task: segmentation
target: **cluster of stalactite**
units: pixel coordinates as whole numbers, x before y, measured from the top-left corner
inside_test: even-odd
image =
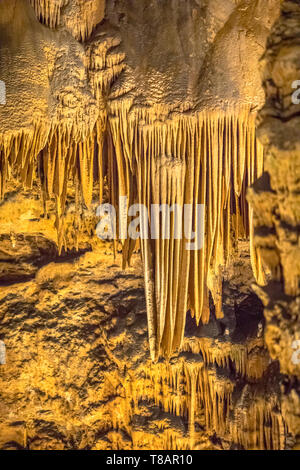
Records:
[[[119,212],[120,196],[127,196],[127,207],[137,203],[146,206],[151,226],[151,204],[170,207],[191,205],[192,211],[188,228],[183,213],[178,217],[171,211],[169,227],[162,212],[156,219],[157,239],[143,238],[138,242],[122,235],[113,245],[122,244],[124,268],[129,263],[132,253],[139,246],[143,260],[151,358],[156,364],[144,364],[137,373],[130,373],[124,381],[125,397],[120,408],[107,411],[112,416],[104,416],[107,429],[123,429],[130,435],[136,448],[143,447],[144,432],[132,429],[132,419],[142,400],[151,400],[165,412],[188,419],[189,429],[185,435],[173,428],[164,431],[162,449],[197,448],[200,413],[204,413],[206,428],[247,449],[284,449],[286,429],[281,413],[278,395],[272,393],[266,397],[255,387],[267,371],[270,359],[261,337],[238,344],[206,338],[184,338],[186,312],[190,310],[197,323],[208,323],[211,311],[210,292],[214,304],[216,319],[222,318],[222,287],[223,271],[233,254],[237,240],[249,238],[252,267],[258,284],[265,284],[265,273],[261,259],[265,262],[273,278],[284,285],[286,296],[299,295],[299,266],[295,266],[299,249],[298,237],[293,238],[282,256],[278,249],[278,239],[282,247],[287,245],[287,224],[297,225],[297,217],[287,213],[286,197],[278,198],[289,187],[295,188],[294,214],[297,214],[298,152],[281,152],[280,164],[268,157],[266,167],[271,177],[270,182],[266,175],[259,180],[263,172],[263,148],[256,138],[255,114],[250,106],[188,112],[183,103],[181,112],[171,112],[167,105],[158,105],[154,108],[138,106],[133,100],[122,97],[122,83],[112,98],[111,86],[125,68],[125,54],[116,51],[121,39],[103,35],[100,30],[90,37],[101,16],[104,2],[77,0],[73,21],[69,24],[70,12],[62,18],[68,0],[29,0],[39,20],[51,28],[64,27],[78,40],[85,41],[86,71],[91,89],[100,109],[100,116],[91,130],[79,131],[79,125],[68,126],[63,123],[47,126],[37,123],[30,130],[11,135],[0,135],[0,198],[4,198],[6,182],[12,173],[31,189],[35,178],[39,179],[46,216],[50,199],[56,201],[56,224],[59,250],[78,247],[78,235],[82,229],[91,230],[95,220],[87,221],[82,218],[82,207],[90,208],[94,198],[94,189],[98,185],[99,201],[103,201],[104,185],[107,180],[110,201]],[[257,180],[256,194],[252,197],[260,215],[255,224],[262,229],[255,234],[260,251],[253,244],[253,212],[246,199],[247,189]],[[195,251],[187,249],[188,233],[198,234],[203,229],[205,246]],[[236,403],[234,396],[237,382],[235,374],[252,385],[245,385]],[[107,374],[107,389],[113,393],[120,378]],[[75,210],[66,218],[67,202],[71,192]],[[285,223],[282,228],[274,217],[279,207]],[[158,359],[161,355],[168,359],[179,349],[181,354],[170,362]],[[201,203],[205,208],[203,221],[195,208]],[[119,444],[117,434],[115,442],[113,432],[110,440],[117,449]],[[150,448],[157,447],[156,436],[151,443]],[[289,353],[288,366],[294,372]],[[279,358],[276,350],[272,357]],[[131,215],[125,222],[131,223]]]
[[[147,362],[120,380],[118,373],[107,373],[105,390],[108,395],[121,384],[123,392],[117,408],[105,407],[103,417],[109,437],[115,449],[121,449],[123,444],[117,430],[125,430],[131,438],[133,449],[158,448],[188,450],[201,448],[203,437],[203,425],[207,435],[215,435],[225,441],[230,435],[230,445],[253,450],[283,450],[286,444],[287,427],[281,413],[280,396],[274,391],[267,391],[264,385],[263,371],[258,361],[256,365],[257,371],[250,376],[230,373],[228,368],[207,362],[203,355],[182,352],[177,358],[171,361],[162,360],[155,364]],[[146,432],[144,427],[135,423],[135,418],[152,402],[164,413],[155,419],[155,425],[159,428],[155,431],[149,426]],[[245,354],[241,346],[238,360],[238,347],[232,354],[236,359],[235,366]],[[180,417],[185,424],[183,428],[171,417]],[[205,351],[209,355],[209,347]]]
[[[232,362],[238,374],[250,378],[257,379],[261,378],[268,367],[270,359],[268,352],[265,346],[263,338],[257,338],[247,341],[243,344],[215,340],[211,338],[184,338],[182,350],[187,352],[191,352],[196,355],[201,354],[203,357],[206,363],[215,363],[220,367],[229,369]]]
[[[118,413],[114,413],[112,426],[114,429],[129,428],[133,441],[140,436],[130,426],[133,416],[137,413],[141,402],[154,402],[157,406],[170,415],[181,417],[189,424],[185,433],[170,432],[168,441],[168,434],[164,432],[165,444],[165,449],[196,449],[201,438],[201,423],[204,415],[205,426],[208,433],[215,433],[224,440],[229,434],[231,443],[246,449],[279,450],[284,448],[287,431],[285,423],[280,412],[280,401],[277,393],[272,393],[266,397],[264,391],[259,392],[255,380],[253,385],[245,385],[240,392],[236,392],[236,380],[228,374],[228,369],[219,368],[215,365],[204,362],[199,355],[186,354],[180,356],[178,360],[170,362],[162,361],[154,365],[143,366],[143,370],[131,375],[123,384],[125,388],[125,398]],[[162,429],[166,425],[162,422]]]
[[[66,27],[77,40],[84,40],[89,37],[97,24],[103,20],[105,4],[105,0],[76,0],[71,3],[69,0],[30,0],[30,2],[35,11],[36,15],[39,20],[50,28],[55,29],[63,23]],[[68,6],[72,8],[68,13],[67,17],[65,17],[67,8]]]
[[[47,200],[54,199],[56,203],[56,223],[59,251],[70,248],[67,241],[67,227],[65,221],[65,215],[68,187],[71,183],[75,190],[75,204],[74,233],[80,233],[81,221],[79,216],[82,206],[90,207],[93,193],[96,173],[99,184],[99,197],[102,201],[103,189],[103,161],[102,157],[103,135],[105,124],[105,116],[99,118],[94,128],[89,135],[83,138],[75,128],[71,128],[61,125],[53,126],[50,131],[42,125],[35,126],[32,132],[21,132],[17,135],[1,135],[0,140],[0,197],[4,198],[6,183],[12,173],[28,188],[32,188],[33,183],[36,178],[40,181],[42,196],[44,203],[44,212],[47,216]],[[74,246],[78,245],[78,240],[75,240]]]
[[[62,7],[67,4],[67,0],[57,0],[53,1],[47,0],[29,0],[34,9],[38,18],[49,27],[54,28],[58,26],[60,22],[60,15]]]
[[[204,244],[203,249],[192,251],[186,248],[187,237],[176,234],[176,217],[171,215],[169,231],[170,236],[165,236],[165,219],[159,216],[155,222],[159,236],[157,240],[141,239],[141,249],[144,266],[150,346],[152,357],[155,361],[161,353],[167,356],[180,347],[183,339],[186,311],[190,308],[197,321],[208,322],[210,315],[208,297],[208,289],[212,294],[218,318],[222,318],[222,271],[234,249],[235,241],[240,238],[246,238],[252,234],[252,215],[246,200],[246,189],[261,175],[263,167],[263,150],[255,137],[255,117],[248,108],[230,111],[201,112],[190,116],[177,114],[163,121],[158,119],[159,113],[141,109],[132,111],[130,102],[123,101],[121,105],[111,104],[109,120],[111,139],[111,160],[115,160],[118,183],[118,192],[112,191],[113,204],[118,205],[117,196],[127,196],[130,204],[137,202],[147,207],[151,220],[150,208],[152,204],[184,207],[187,203],[193,207],[188,232],[199,233],[202,227],[195,204],[205,205]],[[264,273],[259,254],[251,243],[251,257],[255,276],[261,284],[264,279]],[[125,240],[124,245],[124,258],[129,262],[133,242]],[[110,186],[114,187],[117,180],[110,180]]]
[[[64,246],[67,248],[65,233],[65,220],[64,216],[67,197],[68,184],[71,180],[75,187],[75,213],[78,219],[75,221],[75,232],[80,230],[80,217],[79,219],[80,208],[84,204],[89,208],[92,202],[94,186],[94,173],[96,172],[99,183],[99,196],[101,201],[103,196],[103,162],[102,157],[103,135],[104,122],[99,119],[93,131],[85,140],[77,141],[73,136],[72,131],[61,132],[60,127],[57,127],[50,136],[47,144],[41,153],[40,160],[40,168],[44,200],[50,199],[55,197],[57,212],[57,226],[59,251]]]
[[[36,161],[36,156],[46,143],[47,135],[40,126],[36,126],[31,132],[20,132],[16,135],[0,135],[0,198],[3,199],[6,189],[6,184],[11,174],[12,168],[15,168],[17,175],[26,186],[31,187],[35,175]]]
[[[125,54],[115,50],[120,44],[120,39],[115,36],[106,35],[104,38],[100,33],[98,37],[97,33],[92,40],[86,44],[86,53],[88,60],[88,73],[94,96],[99,103],[103,103],[105,97],[109,95],[111,85],[125,68],[124,58],[125,60]]]

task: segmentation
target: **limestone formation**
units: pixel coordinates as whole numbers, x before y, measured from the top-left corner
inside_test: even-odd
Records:
[[[6,364],[0,365],[0,448],[53,449],[289,449],[300,445],[299,392],[300,337],[299,320],[299,158],[297,80],[300,88],[299,62],[300,0],[44,0],[0,0],[0,82],[5,84],[5,98],[0,106],[0,338],[7,350]],[[113,205],[117,218],[115,239],[101,241],[97,230],[102,202]],[[156,237],[132,238],[127,233],[135,217],[133,207],[146,207],[142,235],[155,225]],[[203,247],[189,250],[190,234],[196,235],[203,229]],[[197,206],[203,206],[203,220]]]

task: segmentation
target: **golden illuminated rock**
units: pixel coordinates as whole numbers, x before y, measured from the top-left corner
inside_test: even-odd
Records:
[[[300,28],[300,0],[152,0],[1,0],[0,9],[0,100],[0,447],[4,449],[197,449],[288,449],[299,446],[299,394],[298,375],[299,307],[298,172],[299,142],[297,130],[299,105],[291,103],[294,82],[300,79],[297,40]],[[127,197],[126,207],[144,204],[149,215],[147,231],[154,219],[158,237],[135,240],[121,233],[110,243],[97,238],[98,203],[110,202],[121,217],[120,197]],[[168,222],[165,213],[152,214],[151,205],[191,207],[188,231],[197,234],[203,227],[204,247],[193,251],[188,249],[189,236],[178,237],[176,211],[170,213],[169,235],[164,237]],[[125,215],[125,230],[131,224],[134,214]],[[178,215],[183,227],[186,222],[184,211]],[[203,221],[197,205],[205,207]]]

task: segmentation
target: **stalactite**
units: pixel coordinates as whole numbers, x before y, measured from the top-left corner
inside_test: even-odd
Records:
[[[207,429],[224,438],[229,434],[233,443],[243,446],[246,449],[283,449],[285,445],[286,426],[279,410],[280,404],[276,394],[271,395],[266,402],[264,391],[260,393],[246,384],[237,402],[233,400],[233,393],[235,389],[235,381],[229,378],[214,366],[207,366],[195,355],[179,357],[176,362],[171,363],[163,361],[144,368],[144,378],[133,379],[128,395],[137,407],[139,400],[152,400],[166,412],[187,419],[189,434],[188,449],[197,447],[197,434],[195,427],[199,412],[203,409]]]
[[[102,103],[104,98],[111,93],[110,88],[114,81],[121,73],[125,67],[124,58],[125,60],[125,53],[115,52],[116,48],[120,45],[120,41],[117,37],[100,36],[95,37],[91,42],[86,45],[86,52],[89,63],[88,72],[94,95],[98,102]]]
[[[30,0],[30,2],[35,11],[36,15],[39,20],[50,28],[55,29],[63,23],[65,26],[77,40],[84,40],[89,37],[97,24],[100,23],[104,16],[105,0],[78,0],[71,2],[68,0]]]
[[[94,162],[98,165],[97,173],[99,184],[99,197],[101,202],[103,195],[103,161],[102,157],[103,137],[105,126],[105,114],[98,119],[95,127],[87,137],[81,135],[76,128],[71,128],[61,125],[53,126],[50,132],[41,125],[36,124],[31,132],[18,134],[13,136],[0,135],[0,174],[1,178],[0,193],[0,198],[4,198],[6,182],[13,171],[26,188],[31,188],[35,177],[39,176],[45,206],[48,199],[56,199],[56,224],[59,252],[63,247],[68,248],[68,240],[65,233],[66,227],[64,218],[68,184],[71,180],[78,190],[80,188],[82,202],[85,206],[90,207],[92,200],[94,185]],[[78,196],[76,206],[77,216],[79,211],[78,202]]]
[[[270,359],[266,348],[264,344],[264,339],[260,338],[249,340],[242,344],[229,342],[223,342],[209,338],[184,338],[182,350],[187,352],[191,352],[194,354],[201,354],[206,364],[215,364],[220,367],[225,368],[230,368],[230,360],[235,366],[237,373],[252,379],[260,379],[268,367]]]
[[[62,7],[67,4],[67,0],[30,0],[31,4],[35,10],[37,17],[41,20],[48,26],[52,28],[56,28],[60,22],[60,12]]]
[[[147,206],[150,214],[150,204],[191,204],[193,208],[192,230],[196,232],[201,228],[195,208],[197,204],[205,204],[205,229],[204,246],[202,250],[190,251],[186,249],[187,239],[176,240],[173,233],[174,219],[171,218],[171,236],[166,240],[142,240],[141,249],[144,264],[150,347],[152,359],[156,361],[160,353],[168,356],[182,344],[186,312],[189,307],[197,321],[209,322],[208,287],[214,299],[217,319],[222,317],[222,283],[221,268],[225,266],[233,250],[234,240],[251,235],[252,224],[245,193],[247,188],[262,173],[263,149],[256,140],[255,129],[255,117],[248,108],[223,112],[204,112],[192,115],[174,114],[166,119],[161,108],[152,111],[133,108],[130,100],[118,104],[111,102],[109,119],[118,169],[119,195],[132,198],[133,187],[129,174],[133,173],[137,181],[137,202]],[[251,252],[254,272],[260,282],[263,278],[263,269],[257,253],[253,248]],[[158,223],[161,234],[164,221],[160,219]],[[129,262],[128,250],[125,254]]]
[[[225,432],[226,424],[228,418],[231,396],[234,386],[232,382],[224,377],[217,377],[214,370],[207,369],[201,361],[195,360],[191,361],[186,358],[177,364],[172,364],[162,363],[152,367],[147,373],[153,386],[147,389],[147,395],[152,399],[167,412],[180,416],[187,417],[189,422],[190,446],[192,441],[196,442],[195,427],[195,415],[199,410],[204,409],[208,428],[218,430],[220,433]]]
[[[165,204],[169,206],[191,204],[194,208],[191,230],[197,232],[200,224],[195,209],[196,204],[205,204],[205,233],[203,250],[191,251],[186,249],[187,238],[179,240],[175,233],[175,214],[170,215],[170,234],[164,239],[165,220],[161,213],[156,221],[159,237],[155,240],[141,240],[141,250],[144,267],[151,358],[156,361],[160,353],[168,356],[182,345],[186,312],[190,308],[197,321],[207,322],[209,318],[208,288],[212,294],[216,308],[216,316],[221,318],[222,282],[221,271],[232,252],[235,238],[248,236],[252,223],[245,197],[246,187],[259,176],[262,170],[262,151],[255,139],[254,116],[249,115],[249,110],[243,110],[230,116],[226,113],[202,113],[192,116],[176,115],[164,122],[156,121],[157,113],[152,115],[143,110],[129,112],[131,104],[120,108],[112,103],[109,120],[108,145],[108,175],[112,203],[118,208],[118,195],[129,197],[129,203],[138,202],[149,208],[151,204]],[[91,205],[94,183],[95,150],[98,155],[98,178],[101,201],[103,190],[103,173],[102,150],[106,120],[104,112],[94,130],[84,137],[77,133],[75,128],[53,126],[45,146],[45,131],[37,126],[31,136],[21,135],[1,143],[1,180],[2,196],[5,189],[5,181],[12,167],[16,168],[24,185],[31,186],[35,171],[36,158],[41,149],[43,185],[44,198],[56,198],[58,242],[59,250],[68,246],[65,230],[64,216],[68,182],[71,178],[80,188],[83,202],[87,206]],[[134,241],[126,239],[123,243],[124,263],[129,262],[134,248]],[[253,252],[252,260],[258,280],[262,280],[263,272],[259,257]]]
[[[284,449],[285,443],[285,430],[286,426],[282,416],[278,409],[278,401],[272,396],[267,400],[263,397],[254,398],[252,402],[247,401],[244,408],[237,406],[229,428],[235,442],[241,445],[246,449],[253,450],[259,449],[272,450],[279,450]],[[247,393],[247,389],[244,391]]]
[[[45,145],[48,137],[48,129],[38,123],[36,123],[33,127],[31,131],[21,131],[16,134],[0,134],[0,177],[1,181],[0,190],[0,200],[4,197],[5,193],[6,183],[13,171],[26,186],[31,188],[36,171],[36,157],[37,155]]]

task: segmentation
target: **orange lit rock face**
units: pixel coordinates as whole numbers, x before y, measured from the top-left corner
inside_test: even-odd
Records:
[[[283,207],[279,194],[297,174],[297,145],[292,137],[294,127],[287,126],[290,146],[282,149],[275,122],[267,117],[261,133],[268,136],[268,154],[264,161],[264,150],[256,135],[256,111],[265,102],[258,65],[273,23],[279,15],[280,1],[149,1],[55,0],[0,1],[0,79],[6,83],[6,105],[0,105],[0,169],[2,202],[0,206],[0,339],[6,345],[6,364],[0,365],[0,448],[57,449],[281,449],[293,447],[298,433],[298,382],[281,376],[276,360],[280,359],[283,373],[295,375],[298,369],[287,365],[285,348],[297,335],[297,253],[294,231],[289,235],[287,223],[297,225],[297,200],[289,197]],[[205,245],[201,251],[187,252],[183,240],[143,240],[139,245],[131,240],[102,243],[95,234],[99,199],[112,202],[118,209],[118,196],[128,196],[129,203],[188,204],[205,204]],[[285,73],[297,80],[297,66],[284,66],[293,62],[292,43],[282,50],[278,41],[275,60],[271,42],[266,52],[267,72],[286,97]],[[277,294],[287,288],[279,303],[261,292],[267,323],[265,345],[263,307],[251,286],[268,282],[265,292],[270,292],[270,276],[276,276]],[[290,28],[297,34],[297,1],[284,3],[293,13],[282,13],[281,22],[292,16]],[[252,223],[257,227],[268,223],[272,232],[263,244]],[[274,221],[270,212],[275,207],[283,222],[274,236]],[[251,197],[254,203],[255,219],[246,199],[247,189],[256,181]],[[267,91],[266,116],[275,99]],[[269,180],[263,175],[263,164],[270,175],[271,191],[266,186]],[[285,157],[277,163],[278,147]],[[292,151],[294,166],[289,168]],[[198,229],[194,214],[193,229]],[[273,314],[279,319],[274,327]]]

